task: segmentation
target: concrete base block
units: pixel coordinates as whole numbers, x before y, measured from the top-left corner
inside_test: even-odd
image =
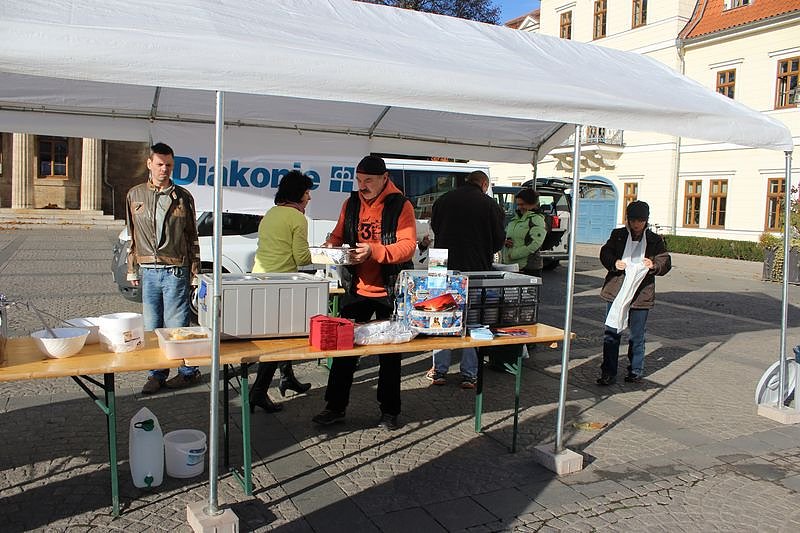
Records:
[[[534,452],[534,457],[537,462],[543,466],[559,475],[563,475],[577,472],[583,469],[583,456],[566,448],[558,454],[554,453],[554,447],[552,444],[536,446]]]
[[[799,412],[792,408],[782,408],[772,405],[762,405],[758,405],[757,414],[783,424],[795,424],[800,422],[800,412]]]
[[[222,513],[212,516],[207,515],[204,510],[208,505],[208,501],[201,501],[187,505],[187,522],[195,533],[238,533],[239,529],[239,523],[238,518],[234,512],[230,509],[225,509]]]

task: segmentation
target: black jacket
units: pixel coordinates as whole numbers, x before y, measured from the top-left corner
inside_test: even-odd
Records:
[[[479,186],[471,183],[466,183],[456,189],[445,194],[434,203],[432,210],[431,224],[435,240],[434,247],[448,249],[448,268],[465,272],[492,270],[492,255],[501,249],[505,240],[504,215],[497,202],[483,192]]]
[[[636,292],[631,307],[637,309],[649,309],[654,306],[655,294],[655,275],[664,276],[671,268],[671,258],[662,237],[646,228],[644,237],[646,241],[645,256],[653,261],[654,266],[645,277]],[[601,292],[601,297],[608,302],[613,302],[623,283],[625,272],[616,269],[615,262],[622,258],[629,233],[627,227],[613,229],[605,245],[601,248],[600,257],[601,262],[608,271]]]

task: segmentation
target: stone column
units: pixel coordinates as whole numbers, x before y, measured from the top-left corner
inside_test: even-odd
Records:
[[[35,136],[31,134],[13,133],[12,150],[12,194],[11,209],[28,209],[34,207],[34,198],[33,181],[35,169]]]
[[[82,138],[82,145],[81,176],[81,187],[80,206],[81,210],[101,210],[102,180],[102,139]]]

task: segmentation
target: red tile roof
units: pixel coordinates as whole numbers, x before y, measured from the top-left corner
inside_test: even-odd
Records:
[[[751,0],[751,5],[724,10],[725,0],[699,0],[689,21],[680,34],[681,39],[688,39],[717,32],[723,30],[774,17],[791,12],[800,11],[800,0]]]
[[[505,23],[504,25],[513,29],[518,29],[526,18],[530,17],[537,21],[540,20],[540,11],[541,10],[537,9],[510,20]]]

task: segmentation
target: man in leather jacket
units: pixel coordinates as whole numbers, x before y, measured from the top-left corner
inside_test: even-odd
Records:
[[[148,181],[130,188],[126,201],[126,221],[131,243],[128,259],[128,278],[134,286],[141,286],[143,309],[144,329],[149,331],[161,327],[184,327],[190,324],[190,285],[196,285],[200,267],[200,254],[193,197],[187,190],[173,183],[171,177],[174,166],[174,151],[163,142],[152,145],[147,161]],[[180,366],[178,375],[168,380],[169,369],[151,370],[141,394],[154,394],[164,385],[170,388],[182,388],[200,381],[199,368]]]

